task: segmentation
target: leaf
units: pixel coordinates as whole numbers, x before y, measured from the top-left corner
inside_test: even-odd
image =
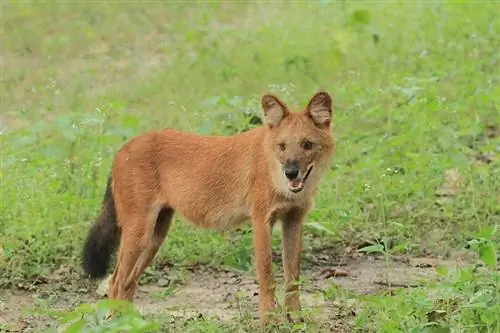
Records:
[[[384,250],[384,246],[381,244],[375,244],[367,246],[361,248],[357,251],[369,253],[379,252],[383,252]]]
[[[41,155],[47,158],[48,159],[61,160],[65,158],[67,156],[66,151],[62,146],[47,146],[49,147],[42,148],[40,151]]]
[[[65,333],[77,333],[82,332],[82,328],[84,328],[85,327],[87,323],[85,321],[81,320],[71,324],[62,331]]]
[[[317,222],[312,222],[307,225],[313,228],[319,231],[322,231],[330,235],[335,235],[335,233],[331,230],[326,227],[322,224]]]
[[[441,276],[445,276],[448,275],[449,271],[449,269],[447,267],[443,266],[437,266],[435,269],[436,273]]]
[[[427,333],[447,333],[451,332],[451,329],[447,327],[439,327],[433,326],[431,327],[426,327],[420,332]]]
[[[78,129],[74,127],[69,127],[67,128],[61,129],[61,133],[64,139],[68,141],[68,142],[72,142],[76,140],[78,137]]]
[[[202,105],[205,106],[214,107],[219,105],[222,98],[219,96],[212,96],[203,101]]]
[[[488,226],[484,228],[478,233],[477,237],[479,238],[483,238],[489,240],[491,239],[496,232],[497,230],[497,226],[496,224],[492,226]]]
[[[56,126],[60,128],[60,129],[71,128],[74,123],[74,120],[72,116],[60,116],[56,118],[54,122],[55,122]]]
[[[484,290],[480,290],[474,293],[469,299],[469,304],[485,303],[480,301],[490,298],[490,290],[486,289]]]
[[[209,135],[213,134],[213,127],[210,122],[209,123],[208,121],[203,124],[197,129],[197,132],[202,135]]]
[[[407,245],[405,244],[397,244],[399,245],[395,245],[392,249],[391,252],[394,253],[399,253],[403,252],[407,249]]]
[[[351,24],[354,25],[362,26],[367,25],[370,23],[371,17],[371,13],[370,11],[361,9],[362,10],[357,10],[352,13],[350,17]]]
[[[76,322],[80,320],[85,314],[89,314],[93,311],[92,307],[88,304],[84,303],[79,306],[73,311],[61,317],[61,322],[67,324],[67,323]]]
[[[497,262],[497,256],[495,248],[491,242],[488,242],[488,243],[481,245],[479,249],[479,255],[481,259],[485,264],[491,268],[496,268]]]
[[[124,127],[128,129],[138,130],[140,126],[138,118],[132,115],[127,114],[122,117],[121,122]]]
[[[476,302],[478,303],[466,304],[462,305],[463,308],[482,309],[484,309],[488,308],[488,304],[484,302]]]

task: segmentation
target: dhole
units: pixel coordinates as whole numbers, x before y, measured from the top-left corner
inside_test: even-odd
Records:
[[[122,147],[116,155],[105,193],[100,215],[88,234],[83,251],[83,270],[92,278],[104,277],[113,251],[119,245],[117,263],[109,283],[108,298],[132,301],[140,276],[153,259],[168,233],[175,213],[203,228],[223,229],[235,226],[247,220],[251,221],[259,286],[259,312],[262,323],[268,322],[270,313],[275,307],[275,282],[272,270],[271,230],[278,218],[282,223],[282,250],[286,296],[285,305],[288,310],[300,311],[298,288],[303,221],[313,204],[313,196],[335,150],[335,142],[331,132],[332,100],[328,93],[321,91],[313,96],[302,112],[291,112],[285,104],[273,95],[264,95],[261,101],[264,125],[234,136],[203,136],[185,133],[170,129],[150,132],[132,139]]]

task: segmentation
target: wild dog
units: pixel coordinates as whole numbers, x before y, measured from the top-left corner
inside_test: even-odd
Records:
[[[257,275],[259,283],[259,316],[262,323],[267,323],[271,312],[275,309],[275,280],[272,270],[271,232],[276,220],[282,223],[282,254],[286,295],[284,304],[289,311],[300,311],[299,287],[300,259],[304,218],[313,205],[313,198],[335,150],[335,141],[331,132],[332,100],[328,92],[320,91],[313,96],[301,112],[293,112],[276,96],[268,94],[261,98],[264,125],[233,136],[206,136],[169,129],[154,131],[132,138],[116,154],[106,189],[100,214],[88,234],[83,248],[82,265],[85,273],[92,278],[99,278],[105,275],[113,253],[119,245],[116,265],[109,281],[108,298],[132,301],[141,274],[152,261],[166,237],[171,225],[174,213],[203,228],[224,229],[236,226],[247,221],[251,221]]]

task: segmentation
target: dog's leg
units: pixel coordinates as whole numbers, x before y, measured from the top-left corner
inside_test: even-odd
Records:
[[[285,298],[285,305],[289,311],[300,311],[299,281],[300,271],[300,253],[302,249],[302,234],[304,211],[297,209],[293,209],[284,216],[282,223],[282,255],[284,272],[285,288],[286,295]]]
[[[272,270],[272,246],[271,241],[272,221],[261,217],[254,217],[253,222],[253,236],[255,255],[257,274],[259,282],[259,310],[261,323],[268,323],[270,312],[275,311],[275,281]]]
[[[132,228],[124,228],[122,231],[120,246],[117,259],[117,263],[110,284],[108,295],[109,299],[120,299],[132,301],[133,299],[136,287],[136,281],[132,282],[128,279],[138,259],[144,251],[145,247],[143,233],[141,233],[140,229]],[[138,218],[137,221],[130,221],[130,223],[125,225],[142,225]]]
[[[134,266],[126,280],[125,285],[131,285],[137,282],[144,271],[151,263],[164,241],[169,231],[174,213],[173,209],[169,208],[163,208],[159,213],[155,223],[154,223],[152,232],[148,231],[148,236],[146,241],[144,241],[145,244],[144,249],[134,265]]]

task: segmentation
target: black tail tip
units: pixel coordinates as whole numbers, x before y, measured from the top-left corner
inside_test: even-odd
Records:
[[[110,260],[115,248],[113,242],[103,242],[102,237],[97,231],[96,228],[92,228],[85,242],[82,254],[82,267],[86,276],[92,279],[101,278],[106,275],[110,262]]]

